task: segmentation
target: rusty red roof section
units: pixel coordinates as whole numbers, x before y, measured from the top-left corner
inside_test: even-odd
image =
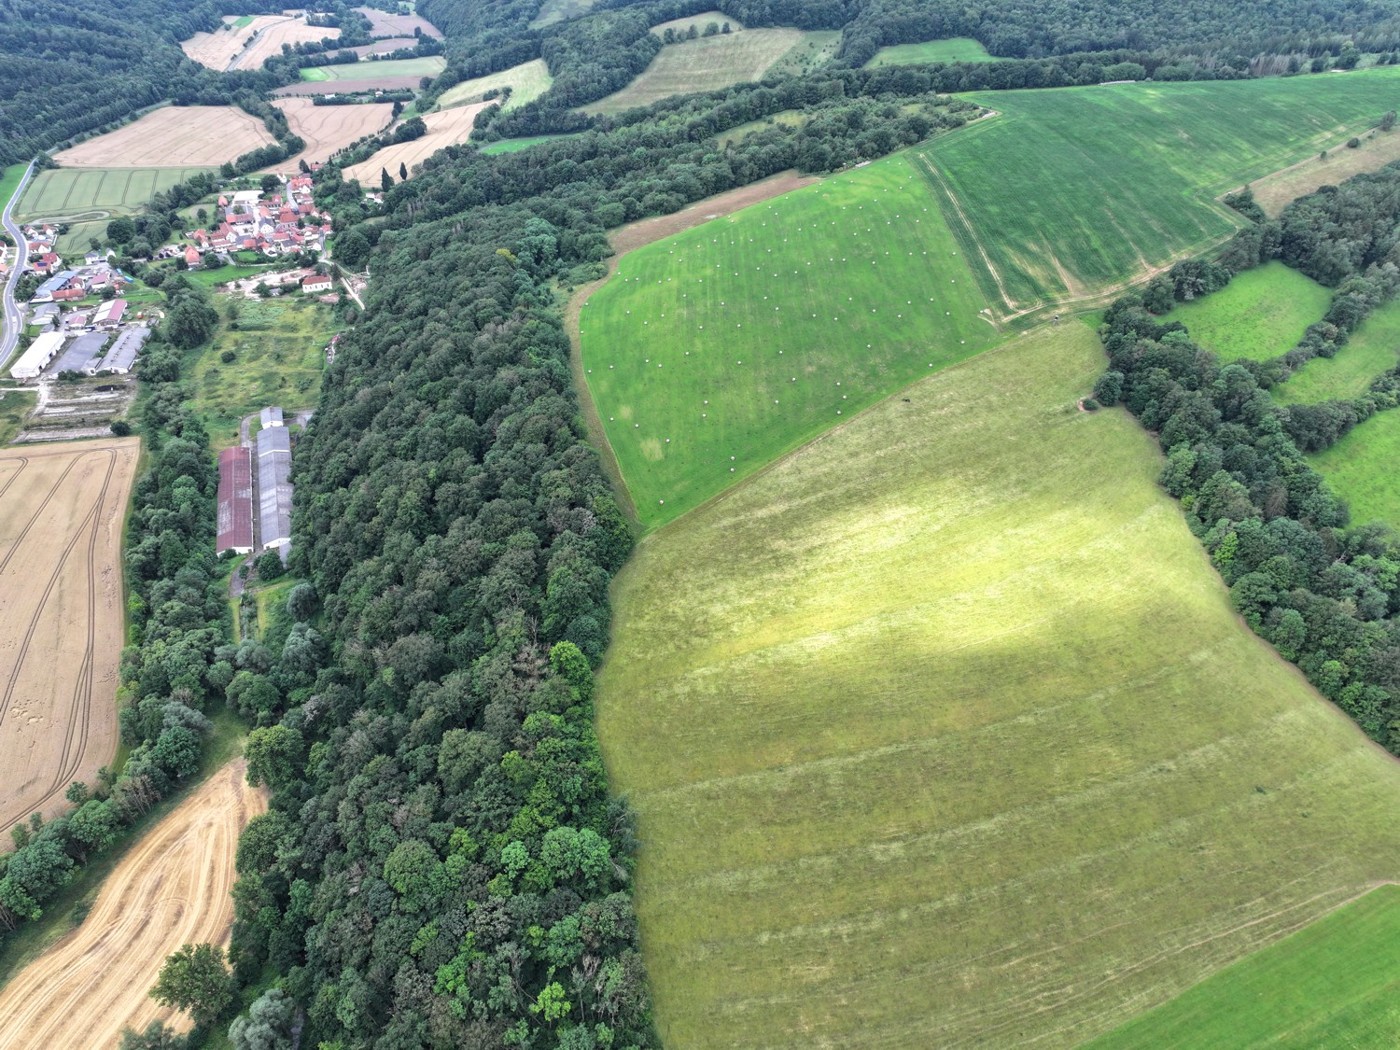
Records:
[[[219,481],[217,497],[217,529],[216,554],[222,554],[226,549],[245,554],[253,549],[251,451],[248,447],[233,447],[222,450],[219,455]]]

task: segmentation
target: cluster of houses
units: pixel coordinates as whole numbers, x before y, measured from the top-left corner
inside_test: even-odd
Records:
[[[132,279],[98,256],[88,256],[92,261],[75,268],[60,269],[47,276],[31,298],[31,302],[37,304],[70,302],[93,295],[114,294],[118,295],[132,283]]]
[[[312,196],[312,180],[308,175],[288,179],[282,191],[264,195],[260,190],[238,191],[218,199],[219,223],[211,229],[196,229],[187,235],[193,243],[183,247],[171,246],[161,250],[167,256],[180,252],[189,266],[198,266],[207,252],[226,254],[239,251],[252,251],[271,257],[298,254],[305,251],[321,251],[331,232],[330,219],[316,208]]]
[[[247,554],[255,548],[277,551],[285,563],[291,540],[291,512],[293,488],[290,481],[291,443],[281,407],[269,407],[261,410],[260,427],[250,444],[222,450],[219,457],[219,483],[217,495],[217,528],[216,553]]]

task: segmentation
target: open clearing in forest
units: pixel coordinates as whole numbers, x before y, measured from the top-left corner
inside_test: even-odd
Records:
[[[441,95],[436,108],[443,109],[481,101],[486,93],[511,88],[510,96],[503,105],[503,110],[510,111],[538,98],[552,86],[552,78],[543,59],[536,59],[500,72],[461,82]]]
[[[1068,1047],[1107,1031],[1400,871],[1400,768],[1243,625],[1176,506],[1155,484],[1162,460],[1151,440],[1123,410],[1084,413],[1076,407],[1104,366],[1102,352],[1088,327],[1067,321],[921,381],[642,542],[614,586],[614,642],[599,679],[598,726],[613,788],[631,800],[641,841],[636,898],[660,1035],[667,1045],[693,1047],[822,1045]]]
[[[355,62],[303,68],[299,72],[303,81],[317,83],[327,82],[322,90],[333,91],[346,90],[338,82],[363,82],[384,80],[386,87],[389,81],[397,81],[407,77],[436,77],[445,67],[445,60],[439,55],[404,59],[390,59]]]
[[[309,164],[325,160],[364,136],[378,133],[392,121],[392,103],[368,103],[352,105],[316,105],[307,98],[283,98],[272,103],[286,114],[291,130],[307,143],[302,152],[263,171],[294,172],[299,171],[299,162],[304,160]]]
[[[386,169],[396,183],[400,180],[400,166],[405,166],[411,175],[415,166],[440,149],[467,141],[477,117],[491,103],[478,103],[426,114],[422,118],[428,129],[426,134],[408,142],[388,146],[378,151],[367,160],[344,169],[341,176],[347,181],[358,178],[364,188],[378,190],[382,174]]]
[[[275,140],[260,120],[234,106],[167,106],[156,110],[119,129],[84,141],[55,155],[54,159],[67,168],[161,167],[172,168],[216,167],[254,149],[274,144]]]
[[[51,169],[35,175],[15,213],[23,220],[60,219],[86,220],[97,222],[118,214],[134,214],[158,192],[176,184],[199,172],[210,170],[204,167],[185,168],[71,168]],[[94,226],[94,234],[100,236],[105,232]],[[80,246],[83,251],[89,250],[85,239]]]
[[[399,14],[368,7],[359,7],[354,9],[371,21],[371,37],[411,37],[415,35],[415,30],[428,38],[440,39],[444,34],[424,18],[415,14]]]
[[[1314,358],[1285,382],[1270,391],[1281,404],[1311,403],[1336,399],[1351,399],[1365,393],[1372,380],[1400,364],[1400,300],[1393,300],[1374,311],[1333,358]]]
[[[1348,502],[1353,525],[1381,521],[1400,531],[1400,472],[1395,467],[1400,461],[1400,408],[1380,412],[1358,425],[1331,447],[1308,457],[1310,463],[1326,480],[1335,493]]]
[[[238,835],[249,820],[266,809],[264,794],[246,785],[244,760],[238,758],[213,775],[140,839],[104,883],[91,910],[79,927],[10,980],[0,994],[0,1030],[4,1030],[6,1050],[51,1050],[56,1047],[116,1047],[122,1028],[144,1029],[152,1020],[164,1020],[177,1029],[189,1029],[188,1017],[158,1006],[147,994],[167,956],[186,943],[226,943],[233,916],[232,888]]]
[[[284,44],[294,44],[339,38],[340,28],[309,26],[303,13],[285,14],[279,15],[261,15],[238,18],[227,16],[222,27],[211,33],[197,33],[180,45],[189,58],[212,69],[223,71],[235,69],[252,70],[261,68],[269,58],[280,55]]]
[[[98,768],[112,761],[117,741],[116,696],[119,656],[125,639],[121,549],[125,512],[139,452],[139,440],[131,438],[89,442],[33,445],[0,450],[0,756],[0,835],[35,811],[51,814],[66,805],[63,794],[74,779],[91,782]]]
[[[1226,237],[1245,221],[1213,199],[1225,191],[1288,166],[1378,122],[1385,110],[1400,108],[1400,68],[1386,67],[1349,73],[1229,82],[1141,83],[1052,90],[986,92],[968,97],[1002,113],[917,148],[937,174],[944,209],[965,250],[986,256],[978,275],[984,291],[1008,316],[1094,298],[1181,255],[1200,252]]]
[[[1212,977],[1171,1002],[1091,1044],[1084,1050],[1166,1050],[1170,1048],[1208,1047],[1218,1050],[1238,1050],[1266,1046],[1280,1050],[1312,1050],[1319,1047],[1394,1047],[1400,1028],[1400,977],[1400,888],[1389,884]]]
[[[543,28],[556,23],[578,17],[589,12],[597,0],[544,0],[536,17],[530,24],[531,29]]]
[[[584,376],[642,524],[663,524],[923,374],[986,349],[1003,338],[979,313],[987,304],[923,177],[906,155],[898,155],[711,222],[628,254],[579,313]]]
[[[979,41],[969,38],[950,38],[936,41],[895,45],[881,48],[867,65],[871,67],[931,63],[963,63],[988,62],[996,60]]]
[[[804,32],[794,29],[749,29],[664,46],[645,70],[629,86],[581,109],[590,114],[612,114],[652,103],[677,94],[716,90],[733,84],[760,80],[766,72],[803,41]]]
[[[1322,319],[1330,304],[1332,291],[1277,260],[1237,274],[1225,288],[1174,308],[1161,320],[1182,322],[1188,329],[1194,342],[1228,362],[1241,359],[1264,361],[1282,355],[1295,346],[1309,325]]]
[[[1292,166],[1253,182],[1251,186],[1256,200],[1269,216],[1275,217],[1293,200],[1313,192],[1323,185],[1338,185],[1357,174],[1376,171],[1387,164],[1400,159],[1400,131],[1377,132],[1362,137],[1360,146],[1355,149],[1346,148],[1344,139],[1338,139],[1323,158],[1320,152]]]

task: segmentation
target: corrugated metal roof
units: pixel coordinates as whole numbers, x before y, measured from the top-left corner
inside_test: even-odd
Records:
[[[291,458],[289,431],[285,427],[277,426],[260,430],[256,437],[260,540],[261,545],[267,549],[291,540],[291,528],[292,485],[289,479]]]
[[[234,550],[241,553],[251,551],[253,546],[251,449],[244,447],[223,449],[219,456],[219,482],[217,498],[217,528],[216,553],[222,554],[225,550]]]

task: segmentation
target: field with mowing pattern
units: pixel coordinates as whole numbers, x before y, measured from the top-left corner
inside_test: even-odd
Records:
[[[1332,359],[1314,358],[1284,383],[1272,389],[1272,395],[1282,404],[1311,403],[1335,399],[1350,399],[1365,393],[1371,381],[1400,362],[1400,301],[1391,301],[1373,312]]]
[[[233,917],[232,891],[238,834],[251,818],[267,809],[264,793],[247,785],[244,760],[237,759],[208,779],[140,839],[105,880],[89,914],[75,930],[12,978],[0,994],[0,1029],[6,1033],[6,1050],[50,1050],[57,1047],[115,1047],[125,1026],[142,1030],[153,1020],[163,1020],[177,1031],[190,1028],[188,1017],[157,1005],[147,994],[167,956],[188,942],[226,944]]]
[[[65,168],[161,167],[166,168],[216,167],[254,149],[273,144],[275,140],[260,120],[234,106],[166,106],[151,112],[116,130],[84,141],[55,155],[54,159]]]
[[[327,90],[335,90],[333,83],[337,81],[365,81],[386,78],[419,77],[435,77],[445,66],[445,60],[440,56],[427,56],[408,59],[393,59],[365,62],[345,63],[313,67],[305,67],[300,70],[301,80],[311,82],[333,82]]]
[[[135,214],[154,194],[208,168],[191,167],[187,168],[58,168],[38,173],[30,183],[16,212],[24,220],[57,218],[66,216],[104,218],[112,214]]]
[[[284,44],[292,45],[338,38],[342,30],[334,27],[316,27],[308,25],[304,13],[294,14],[246,16],[238,18],[226,17],[224,25],[213,33],[198,33],[180,44],[187,56],[205,66],[220,71],[240,69],[249,70],[261,68],[269,58],[280,55]]]
[[[1178,508],[1155,484],[1162,461],[1151,439],[1121,410],[1085,413],[1075,407],[1104,365],[1089,328],[1070,322],[1013,341],[912,386],[643,542],[614,587],[614,642],[599,679],[598,728],[613,787],[631,800],[641,840],[636,897],[661,1038],[670,1046],[1071,1047],[1113,1028],[1400,871],[1400,768],[1241,624]]]
[[[1216,195],[1291,164],[1375,123],[1385,110],[1400,107],[1400,68],[1387,67],[1336,75],[1203,83],[1128,84],[1057,90],[989,92],[969,97],[1002,113],[954,134],[936,138],[920,150],[935,169],[945,191],[943,204],[966,252],[985,254],[980,276],[985,294],[1012,316],[1059,302],[1090,299],[1181,254],[1200,252],[1227,236],[1244,221],[1214,200]]]
[[[906,155],[898,155],[711,222],[627,254],[612,277],[581,309],[580,331],[585,377],[642,524],[653,526],[670,520],[766,465],[779,455],[914,380],[1004,339],[979,313],[986,305],[924,179]]]
[[[1284,354],[1300,340],[1308,326],[1322,318],[1330,305],[1332,291],[1296,270],[1276,261],[1237,274],[1225,288],[1193,301],[1180,304],[1161,320],[1178,321],[1187,326],[1194,342],[1218,355],[1224,361],[1243,359],[1264,361]]]
[[[870,67],[930,63],[957,63],[988,62],[996,60],[979,41],[969,38],[950,38],[936,41],[888,46],[880,49],[867,65]]]
[[[581,108],[591,114],[611,114],[652,103],[676,94],[716,90],[733,84],[760,80],[765,72],[803,41],[804,32],[794,29],[751,29],[687,41],[663,47],[647,68],[624,89]]]
[[[126,506],[139,452],[137,438],[31,445],[0,449],[0,649],[0,752],[5,758],[0,776],[0,835],[36,811],[47,816],[66,806],[63,794],[74,779],[91,783],[98,768],[111,762],[117,744],[117,662],[125,638],[121,545]]]
[[[1162,1050],[1197,1047],[1232,1050],[1266,1046],[1278,1050],[1313,1050],[1320,1047],[1377,1048],[1395,1046],[1400,1030],[1400,896],[1400,887],[1387,884],[1280,942],[1215,975],[1173,1001],[1089,1045],[1085,1050]]]
[[[511,88],[511,95],[502,108],[507,111],[520,107],[542,95],[552,84],[552,78],[543,59],[536,59],[497,73],[465,81],[451,88],[440,96],[437,108],[444,109],[468,103],[481,101],[487,92]]]

